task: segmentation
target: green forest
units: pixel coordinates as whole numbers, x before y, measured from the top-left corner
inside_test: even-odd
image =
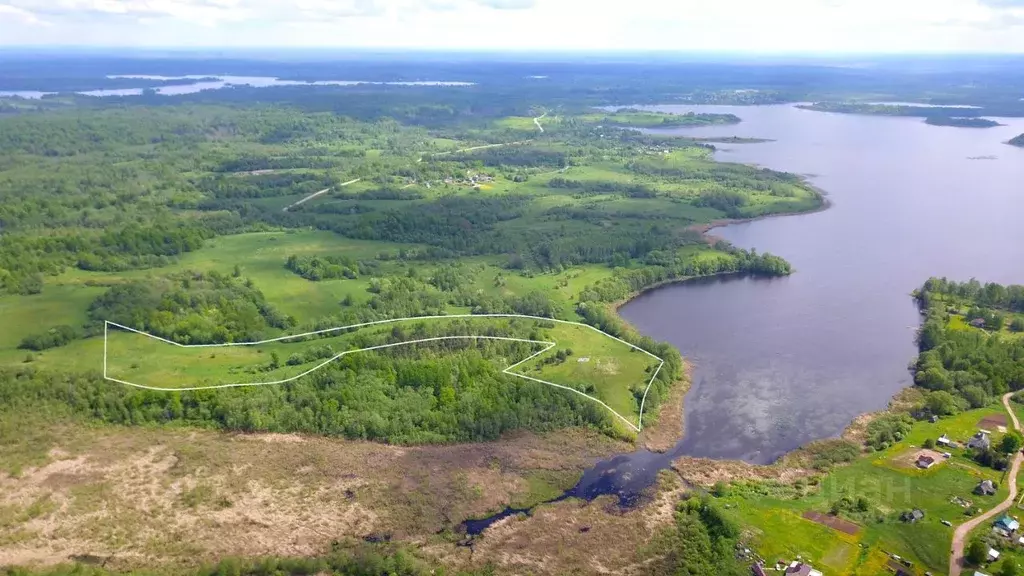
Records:
[[[653,413],[681,370],[677,351],[631,333],[608,306],[658,283],[719,273],[789,274],[789,264],[773,255],[738,250],[724,243],[708,246],[692,226],[718,219],[815,209],[822,200],[796,176],[711,160],[712,146],[680,137],[643,134],[627,127],[594,126],[587,115],[547,115],[543,134],[530,124],[526,138],[507,127],[502,116],[479,115],[438,128],[401,117],[356,118],[314,109],[307,102],[152,106],[141,97],[128,105],[71,108],[0,116],[1,192],[0,287],[10,307],[53,311],[12,326],[5,378],[10,403],[22,394],[44,402],[59,401],[102,421],[133,424],[177,421],[232,430],[296,431],[408,443],[490,439],[517,428],[542,430],[586,424],[613,433],[605,413],[542,386],[512,381],[497,372],[495,347],[439,354],[415,370],[452,374],[454,388],[426,384],[436,377],[398,379],[405,361],[381,352],[376,370],[353,358],[281,388],[170,396],[122,389],[97,379],[87,355],[100,344],[104,320],[185,344],[238,343],[382,319],[461,312],[523,314],[583,321],[670,360],[645,406]],[[235,237],[242,243],[276,231],[284,233],[281,256],[265,261],[260,248],[223,258],[216,247]],[[734,122],[736,117],[662,116],[660,123]],[[647,124],[651,114],[621,109],[615,117]],[[315,249],[288,234],[320,231]]]
[[[99,455],[149,435],[205,437],[206,446],[178,449],[163,481],[176,499],[142,519],[93,480],[109,472],[74,479],[67,522],[95,522],[83,538],[108,554],[140,545],[141,529],[112,544],[107,521],[93,516],[99,501],[126,525],[198,512],[233,514],[250,484],[218,484],[203,474],[248,438],[349,443],[338,454],[370,449],[366,466],[415,453],[444,465],[399,465],[369,480],[350,462],[331,486],[348,486],[312,510],[351,505],[385,528],[327,528],[382,544],[395,537],[451,544],[461,522],[515,502],[543,502],[573,486],[584,464],[638,440],[637,425],[654,426],[663,403],[686,380],[683,359],[672,346],[638,334],[616,314],[616,304],[659,284],[718,274],[787,275],[793,270],[781,257],[707,240],[701,228],[716,221],[820,209],[821,195],[796,175],[715,160],[711,142],[639,129],[735,124],[734,115],[680,114],[594,107],[611,96],[560,88],[501,87],[484,89],[433,87],[312,87],[258,91],[247,87],[168,98],[151,94],[109,99],[62,94],[37,100],[0,97],[0,310],[6,321],[0,336],[0,467],[12,478],[55,460],[64,448]],[[151,556],[174,559],[174,568],[202,574],[425,574],[443,569],[398,546],[358,547],[310,556],[238,560],[198,567],[221,553],[164,545]],[[679,505],[656,553],[661,574],[740,573],[730,553],[740,536],[710,501],[694,498]],[[50,494],[0,508],[0,539],[36,543],[33,521],[50,517],[61,487]],[[260,465],[256,481],[328,466],[306,446],[232,467],[225,475]],[[83,573],[102,575],[140,567],[129,555],[107,567],[43,568],[44,574]],[[480,317],[398,322],[341,330],[337,327],[414,317],[521,314],[535,319]],[[537,456],[539,445],[579,450],[580,455]],[[733,99],[772,102],[778,95],[743,93]],[[284,526],[294,515],[263,522],[259,530]],[[208,522],[172,539],[186,540],[210,527]],[[122,438],[104,450],[94,434]],[[277,465],[273,459],[296,455],[310,461]],[[275,484],[272,500],[292,494]],[[483,455],[452,462],[469,450]]]
[[[939,415],[953,414],[961,410],[989,405],[997,396],[1024,388],[1024,286],[1014,285],[982,284],[976,280],[961,283],[932,277],[915,293],[925,316],[919,336],[920,353],[915,366],[915,383],[928,391],[926,405],[929,410]]]

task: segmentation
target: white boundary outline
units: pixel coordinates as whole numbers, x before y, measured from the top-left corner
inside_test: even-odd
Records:
[[[251,342],[237,342],[218,344],[182,344],[110,321],[104,321],[103,378],[109,381],[146,390],[172,392],[205,390],[282,384],[299,379],[348,354],[383,349],[405,345],[437,341],[462,339],[510,341],[545,345],[545,348],[502,370],[502,373],[555,387],[581,395],[603,406],[637,432],[643,430],[642,418],[647,394],[664,363],[663,359],[637,346],[588,324],[537,316],[513,314],[459,314],[410,317],[374,321]],[[511,371],[516,367],[548,351],[558,344],[553,342],[494,336],[453,336],[437,337],[386,344],[341,352],[310,369],[295,376],[282,380],[266,382],[240,383],[178,388],[151,387],[109,377],[107,373],[108,328],[112,326],[182,348],[207,348],[237,346],[250,346],[283,341],[370,326],[399,322],[438,319],[456,319],[461,318],[518,318],[550,322],[587,328],[626,345],[632,349],[640,351],[659,362],[645,389],[640,405],[637,425],[633,423],[599,399],[573,388],[517,373]]]

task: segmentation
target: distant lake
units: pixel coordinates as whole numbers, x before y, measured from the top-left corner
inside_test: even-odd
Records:
[[[193,83],[158,86],[151,88],[159,95],[177,95],[194,93],[206,90],[216,90],[231,86],[271,87],[276,86],[349,86],[365,84],[408,86],[472,86],[474,83],[453,81],[391,81],[387,82],[348,80],[302,81],[284,80],[272,77],[258,77],[203,75],[169,76],[147,75],[111,75],[107,78],[133,79],[162,81],[171,80],[197,80]],[[126,89],[109,89],[77,92],[77,94],[96,97],[141,95],[147,88],[128,88]],[[30,99],[38,99],[57,92],[21,91],[0,91],[0,97],[20,97]]]
[[[768,219],[718,228],[711,232],[739,246],[784,256],[797,270],[792,276],[778,279],[733,278],[704,280],[655,289],[622,307],[620,313],[643,333],[673,344],[694,364],[693,385],[685,400],[685,436],[671,454],[734,459],[766,464],[809,441],[836,436],[859,414],[884,408],[895,392],[913,383],[906,367],[916,354],[915,332],[920,320],[910,293],[930,276],[1024,284],[1024,150],[1001,143],[1024,132],[1024,119],[1004,118],[1002,126],[983,131],[928,125],[918,118],[834,114],[803,110],[787,105],[755,107],[703,106],[651,106],[665,112],[732,113],[744,120],[738,125],[656,131],[694,136],[738,136],[774,140],[757,144],[720,145],[716,158],[812,176],[810,181],[827,192],[833,206],[824,212]]]
[[[934,104],[907,102],[870,102],[867,104],[877,105],[911,107],[926,108],[935,108],[942,109],[946,108],[951,109],[979,109],[982,107],[970,105],[958,105],[942,104],[940,105]]]

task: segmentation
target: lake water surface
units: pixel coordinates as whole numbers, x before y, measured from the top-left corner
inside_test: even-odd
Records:
[[[336,80],[308,81],[283,80],[271,77],[227,76],[205,75],[167,76],[151,75],[111,75],[107,78],[116,78],[163,81],[170,80],[195,80],[195,82],[152,87],[157,94],[170,96],[194,93],[206,90],[215,90],[233,86],[269,87],[278,86],[351,86],[365,84],[409,86],[472,86],[473,83],[454,81],[391,81],[387,82],[371,81]],[[135,96],[143,94],[145,88],[123,88],[121,89],[106,89],[76,92],[81,95],[99,97],[122,96]],[[23,91],[0,91],[0,97],[19,97],[29,99],[38,99],[57,92]]]
[[[837,436],[859,414],[884,408],[894,394],[912,383],[907,366],[917,353],[914,338],[920,319],[910,293],[932,275],[1006,283],[1024,283],[1024,151],[1001,143],[1024,131],[1024,119],[1001,119],[1005,126],[983,129],[929,126],[919,118],[878,117],[820,113],[785,105],[757,107],[699,106],[661,106],[649,108],[671,112],[733,113],[744,120],[740,125],[657,131],[701,137],[733,136],[774,139],[768,143],[719,145],[718,160],[753,164],[806,175],[829,195],[833,207],[813,214],[780,217],[717,228],[712,232],[740,247],[772,252],[788,259],[797,269],[790,277],[772,279],[741,277],[702,279],[652,290],[623,306],[619,312],[645,334],[673,344],[694,364],[692,387],[685,399],[685,436],[664,454],[640,450],[606,459],[585,472],[577,485],[558,498],[573,497],[589,500],[604,493],[618,496],[621,505],[630,506],[657,479],[657,473],[682,455],[768,463],[810,441]],[[488,519],[465,524],[470,536],[518,510],[509,509]]]
[[[909,293],[931,276],[1024,284],[1024,151],[1001,143],[1024,131],[1024,119],[1000,119],[1007,126],[980,129],[928,126],[920,119],[833,114],[801,110],[789,105],[756,107],[698,106],[659,106],[659,111],[732,113],[744,119],[740,125],[658,131],[696,136],[736,136],[774,139],[771,143],[719,145],[718,160],[748,163],[811,176],[811,182],[827,192],[833,207],[814,214],[773,218],[714,229],[713,233],[743,248],[755,248],[785,257],[797,270],[792,276],[778,279],[713,279],[664,287],[640,296],[619,311],[644,334],[674,344],[694,365],[692,388],[685,399],[685,437],[668,456],[687,455],[767,463],[812,440],[837,436],[858,414],[883,408],[897,391],[912,383],[907,367],[916,354],[914,335],[920,319]]]

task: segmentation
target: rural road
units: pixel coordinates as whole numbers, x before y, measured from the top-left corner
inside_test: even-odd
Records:
[[[534,118],[533,121],[538,129],[543,134],[544,130],[539,121],[539,120],[544,118],[547,114],[547,112],[543,112],[542,116]]]
[[[1024,455],[1019,450],[1015,455],[1008,475],[1009,489],[1009,495],[1005,500],[987,512],[960,525],[956,528],[953,538],[949,569],[949,576],[960,576],[966,539],[974,528],[1006,510],[1014,503],[1018,492],[1017,477]],[[1016,430],[1021,431],[1020,424],[1016,415],[1009,404],[1012,393],[1007,393],[1002,398],[1002,402],[1008,413]]]
[[[313,199],[330,191],[330,188],[327,188],[311,194],[294,203],[283,208],[281,212],[286,212],[293,208]],[[361,180],[360,178],[357,178],[341,184],[340,187],[348,186]]]

